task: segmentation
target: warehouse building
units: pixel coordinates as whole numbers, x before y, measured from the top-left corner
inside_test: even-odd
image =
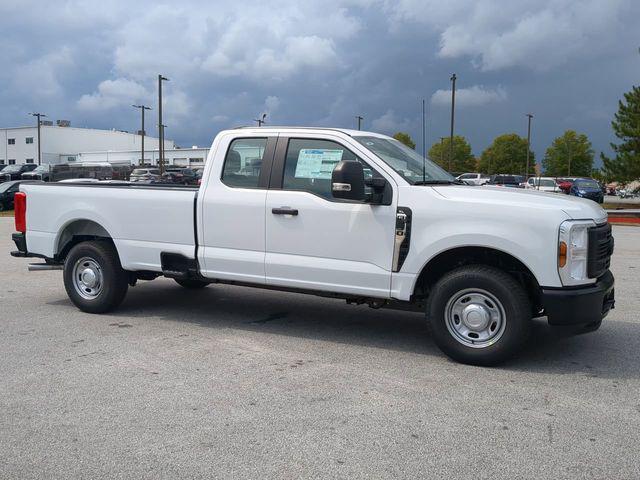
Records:
[[[131,133],[123,131],[71,127],[68,121],[58,120],[55,125],[49,121],[41,121],[41,164],[56,164],[77,161],[82,152],[95,152],[124,151],[137,152],[134,156],[131,163],[139,163],[142,137],[139,133]],[[0,165],[32,163],[38,163],[38,139],[37,126],[24,127],[0,128]],[[145,151],[159,150],[159,142],[158,138],[145,136]],[[165,149],[169,152],[176,148],[173,141],[164,139]]]
[[[167,148],[164,152],[165,165],[196,168],[204,165],[210,148],[199,148],[194,146],[190,148]],[[115,163],[119,164],[126,163],[138,166],[141,155],[139,148],[138,150],[106,151],[98,151],[80,152],[77,156],[77,162]],[[159,156],[159,152],[157,148],[153,150],[147,150],[145,139],[145,163],[151,165],[158,165]]]

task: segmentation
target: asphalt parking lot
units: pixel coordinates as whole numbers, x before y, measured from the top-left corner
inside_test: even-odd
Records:
[[[97,317],[79,312],[67,299],[59,272],[26,272],[28,260],[10,258],[12,219],[0,217],[0,478],[443,478],[640,478],[640,227],[614,227],[616,246],[612,268],[616,278],[617,306],[597,332],[565,339],[538,322],[531,342],[519,358],[498,369],[471,367],[450,362],[433,344],[422,315],[349,306],[340,300],[217,285],[192,293],[165,279],[139,283],[116,313]]]

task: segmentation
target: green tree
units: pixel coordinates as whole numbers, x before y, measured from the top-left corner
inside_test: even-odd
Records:
[[[450,146],[451,142],[449,137],[444,138],[439,142],[433,144],[429,150],[428,157],[446,170],[453,172],[472,172],[476,170],[476,160],[472,153],[470,145],[464,136],[454,136],[453,143],[453,155],[451,163],[451,168],[449,168]]]
[[[580,134],[572,130],[566,130],[562,136],[556,138],[546,151],[542,164],[545,175],[554,176],[590,176],[593,168],[594,154],[591,144],[586,135]]]
[[[617,144],[610,144],[615,155],[612,159],[601,153],[604,166],[603,170],[606,176],[619,181],[626,182],[640,178],[640,87],[633,86],[631,91],[624,94],[624,101],[619,101],[618,110],[611,124],[615,135],[621,142]]]
[[[484,173],[495,174],[524,174],[526,169],[527,147],[527,140],[514,133],[501,135],[495,138],[490,146],[483,151],[480,158],[479,167],[480,171]],[[530,150],[529,169],[529,174],[535,174],[535,162],[534,153]]]
[[[393,138],[397,140],[412,149],[415,149],[416,144],[415,143],[412,139],[408,133],[402,132],[398,132],[393,135]]]

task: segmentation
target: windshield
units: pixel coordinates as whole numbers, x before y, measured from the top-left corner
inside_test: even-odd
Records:
[[[5,192],[10,188],[15,185],[15,182],[5,182],[0,184],[0,194],[4,193]]]
[[[48,172],[49,170],[49,166],[47,165],[41,165],[37,167],[31,172],[35,173],[39,173]]]
[[[541,179],[539,185],[545,187],[555,187],[556,185],[555,181],[550,179]]]
[[[449,183],[455,181],[454,177],[430,160],[426,160],[414,150],[407,147],[398,141],[390,138],[386,138],[366,136],[355,136],[353,138],[375,154],[408,182],[412,184],[420,183],[424,180],[429,181]],[[423,176],[423,164],[424,166],[424,179]]]
[[[515,184],[519,183],[517,178],[513,176],[505,175],[496,175],[493,181],[493,183],[500,184]]]
[[[1,172],[6,173],[17,173],[21,171],[21,165],[9,165]]]
[[[597,182],[596,182],[592,180],[581,180],[575,182],[576,187],[581,188],[598,189],[600,188]]]

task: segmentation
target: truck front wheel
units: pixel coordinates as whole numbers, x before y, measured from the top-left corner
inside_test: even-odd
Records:
[[[427,315],[430,321],[435,342],[444,353],[455,360],[467,364],[488,366],[497,364],[507,359],[519,350],[529,335],[531,324],[531,310],[529,298],[520,284],[511,276],[505,272],[493,267],[481,265],[468,265],[456,269],[443,276],[434,286],[429,296],[427,304]]]
[[[73,247],[66,258],[64,266],[64,285],[70,299],[80,310],[90,313],[103,313],[113,310],[123,301],[128,289],[128,274],[122,269],[116,249],[109,241],[88,241],[77,244]]]

